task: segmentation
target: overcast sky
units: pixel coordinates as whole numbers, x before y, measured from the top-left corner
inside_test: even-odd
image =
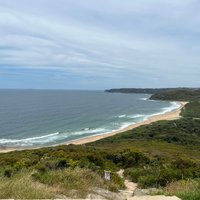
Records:
[[[179,86],[200,87],[200,1],[190,0],[110,0],[0,0],[0,88],[28,88],[69,89],[103,89],[117,87],[174,87]]]

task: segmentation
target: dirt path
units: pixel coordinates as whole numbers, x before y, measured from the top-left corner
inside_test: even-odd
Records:
[[[140,190],[137,186],[137,184],[130,181],[126,179],[125,180],[125,185],[126,189],[125,190],[121,190],[120,193],[125,199],[130,200],[182,200],[177,197],[173,196],[169,197],[163,195],[159,195],[153,196],[146,194],[148,193],[144,191],[146,190]],[[122,178],[124,178],[124,170],[122,169],[117,172],[117,174]]]

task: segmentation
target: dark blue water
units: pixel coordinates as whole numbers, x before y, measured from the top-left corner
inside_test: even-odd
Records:
[[[107,93],[100,91],[55,91],[33,90],[0,90],[0,147],[17,147],[21,146],[26,147],[35,147],[46,146],[63,143],[64,142],[94,135],[106,133],[115,130],[123,128],[131,124],[144,120],[153,115],[166,112],[180,107],[177,103],[173,102],[149,101],[148,99],[151,95],[141,94],[119,94]]]

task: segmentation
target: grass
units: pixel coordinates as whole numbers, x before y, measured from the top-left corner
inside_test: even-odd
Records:
[[[46,186],[46,185],[35,182],[32,178],[30,172],[24,172],[18,174],[11,179],[12,178],[8,178],[1,176],[0,179],[0,199],[40,199],[55,198],[55,194],[58,192],[55,188]]]
[[[123,183],[121,179],[115,175],[113,175],[113,181],[106,181],[98,174],[88,169],[74,168],[76,169],[70,169],[47,171],[31,171],[23,170],[9,178],[2,175],[0,177],[0,199],[48,199],[61,197],[80,198],[85,198],[89,194],[95,193],[95,188],[104,188],[104,189],[117,192],[121,188],[123,187]]]
[[[106,182],[100,175],[88,169],[84,169],[76,168],[75,169],[71,169],[47,171],[42,173],[38,173],[33,174],[34,179],[46,185],[54,187],[56,186],[60,188],[62,188],[62,193],[67,196],[75,198],[84,198],[90,193],[94,193],[94,188],[103,188],[112,191],[117,192],[120,188],[119,186],[120,184],[116,184],[113,179],[113,181]],[[123,186],[123,183],[118,177],[118,179],[119,183],[121,181],[121,186]],[[115,178],[116,180],[117,178],[114,174]]]
[[[175,195],[179,197],[183,200],[199,200],[200,198],[200,180],[181,180],[179,181],[170,183],[164,190],[164,194],[169,195]]]

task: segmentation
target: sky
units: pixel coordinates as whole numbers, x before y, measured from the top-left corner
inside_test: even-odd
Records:
[[[0,88],[45,89],[87,89],[98,90],[123,87],[200,87],[200,1],[196,0],[170,0],[166,1],[160,0],[98,0],[0,0]]]

